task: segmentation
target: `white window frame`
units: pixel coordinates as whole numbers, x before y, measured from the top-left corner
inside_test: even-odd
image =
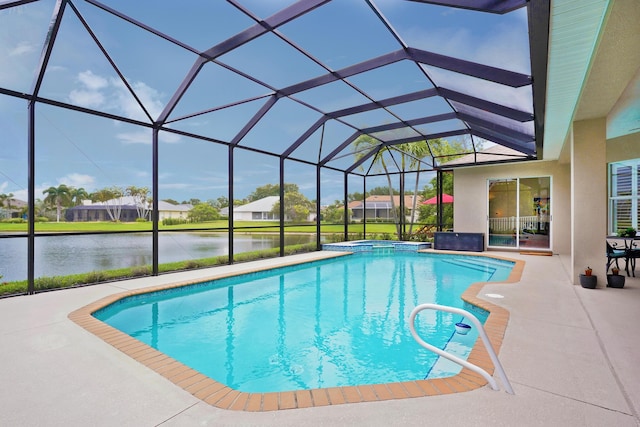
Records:
[[[640,198],[640,192],[638,188],[638,170],[640,166],[640,159],[632,159],[628,160],[609,163],[607,170],[607,174],[608,184],[607,188],[608,196],[608,235],[617,235],[618,229],[614,212],[614,205],[616,201],[623,200],[630,200],[631,204],[631,227],[638,229],[638,201]],[[613,182],[614,170],[617,167],[631,167],[631,194],[622,196],[613,195],[613,190],[614,180]]]

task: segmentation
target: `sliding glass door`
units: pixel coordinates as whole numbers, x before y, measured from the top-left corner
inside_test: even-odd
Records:
[[[488,181],[488,247],[503,248],[550,249],[551,192],[551,177],[532,177],[534,178],[494,179]]]

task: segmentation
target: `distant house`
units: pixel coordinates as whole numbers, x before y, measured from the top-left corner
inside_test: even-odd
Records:
[[[77,206],[67,209],[65,216],[66,221],[74,222],[97,221],[109,221],[113,220],[109,211],[121,222],[132,222],[137,220],[139,216],[138,210],[135,199],[129,195],[118,199],[114,199],[104,202],[98,202],[84,201],[82,205]],[[189,204],[174,205],[163,201],[158,201],[159,213],[159,221],[169,218],[187,219],[188,213],[193,206]],[[151,208],[150,204],[147,209]]]
[[[158,204],[159,221],[166,219],[187,219],[189,212],[194,206],[190,204],[184,204],[174,205],[170,203],[163,201],[159,201]]]
[[[268,221],[279,220],[279,214],[270,212],[279,200],[279,196],[270,196],[233,208],[234,220],[245,221]]]
[[[272,210],[276,203],[280,201],[279,196],[267,196],[267,197],[233,208],[234,220],[243,221],[275,221],[279,220],[279,213],[273,213]],[[228,216],[229,212],[229,207],[225,207],[220,210],[220,214],[223,216]],[[316,216],[315,211],[310,213],[307,220],[314,221]],[[285,217],[285,221],[290,218]]]
[[[353,201],[348,204],[349,209],[352,211],[352,220],[363,220],[366,211],[366,219],[372,219],[376,218],[381,219],[393,219],[392,207],[393,208],[390,196],[382,195],[373,195],[368,197],[363,201]],[[413,200],[414,195],[409,195],[404,198],[405,209],[409,212],[408,219],[410,219],[412,214]],[[398,209],[400,205],[400,195],[395,195],[393,201]],[[416,209],[422,200],[421,196],[417,196],[418,198],[416,205]],[[415,214],[417,217],[417,212]]]
[[[27,202],[20,200],[12,198],[4,201],[4,203],[0,203],[0,219],[19,218],[22,211],[27,207]]]

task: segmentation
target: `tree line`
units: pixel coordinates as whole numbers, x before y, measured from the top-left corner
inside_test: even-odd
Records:
[[[439,159],[453,159],[474,151],[467,141],[451,142],[440,139],[391,145],[387,145],[369,135],[361,135],[354,143],[354,153],[357,160],[372,159],[368,164],[367,174],[374,167],[381,168],[387,180],[388,186],[372,188],[365,193],[354,192],[348,195],[348,201],[363,200],[372,195],[386,195],[390,196],[392,220],[396,225],[398,238],[403,238],[399,220],[401,214],[393,196],[399,195],[399,191],[392,186],[391,170],[414,173],[413,190],[405,191],[405,194],[420,195],[426,198],[433,197],[437,192],[436,178],[432,179],[421,191],[418,187],[421,170],[434,168]],[[83,201],[102,202],[111,220],[115,222],[119,220],[122,207],[121,198],[128,195],[133,198],[138,217],[143,220],[150,219],[150,213],[153,203],[148,187],[129,186],[125,188],[114,186],[101,189],[89,193],[84,189],[62,184],[56,187],[52,186],[43,191],[44,199],[36,201],[36,216],[46,213],[46,209],[56,209],[56,221],[60,221],[63,209],[80,205]],[[189,204],[193,206],[188,215],[190,221],[197,222],[211,221],[220,218],[220,210],[230,205],[227,196],[222,196],[205,201],[194,198],[180,202],[172,199],[163,200],[174,205]],[[285,217],[293,221],[305,221],[315,208],[316,201],[307,199],[300,191],[296,184],[284,183],[284,207]],[[276,184],[267,184],[258,187],[244,199],[234,199],[233,206],[240,206],[270,196],[280,196],[280,187]],[[436,208],[433,204],[417,206],[417,197],[414,197],[410,212],[419,212],[418,221],[424,223],[437,223]],[[338,200],[323,210],[323,220],[335,223],[344,221],[344,202]],[[443,191],[453,196],[453,182],[451,174],[444,174]],[[13,194],[0,194],[0,207],[12,208],[11,203]],[[444,205],[444,218],[452,217],[452,205]],[[277,217],[280,213],[280,202],[276,202],[271,211]],[[409,234],[413,231],[415,215],[411,215]],[[406,175],[400,174],[400,179],[404,181]],[[359,169],[365,170],[364,161]],[[482,149],[478,144],[475,149]],[[427,158],[431,163],[425,162]]]

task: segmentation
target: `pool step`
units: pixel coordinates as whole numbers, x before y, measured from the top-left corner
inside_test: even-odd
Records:
[[[372,246],[372,250],[375,254],[380,255],[387,255],[392,253],[395,252],[395,246],[391,244],[387,244],[389,245],[374,245]]]
[[[466,260],[443,260],[443,262],[452,265],[459,267],[485,272],[489,272],[496,269],[495,267],[486,265],[481,263],[476,263],[470,262]]]

